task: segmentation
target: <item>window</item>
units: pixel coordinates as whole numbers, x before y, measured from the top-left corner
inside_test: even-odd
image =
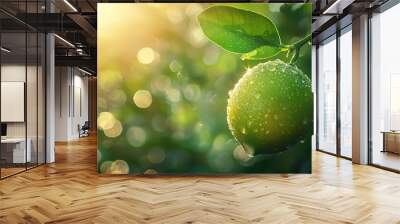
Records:
[[[340,41],[340,154],[345,157],[352,158],[352,35],[351,26],[349,26],[341,32]]]
[[[336,153],[336,83],[336,78],[337,74],[336,69],[336,36],[333,36],[318,47],[318,57],[317,61],[318,65],[318,131],[318,149],[324,151],[332,153]]]
[[[397,43],[400,38],[400,34],[396,28],[400,19],[400,5],[397,5],[381,13],[373,15],[371,19],[371,42],[371,84],[370,113],[371,127],[370,131],[372,144],[371,153],[371,161],[373,164],[397,170],[400,170],[400,82],[400,66],[399,59],[400,45]]]

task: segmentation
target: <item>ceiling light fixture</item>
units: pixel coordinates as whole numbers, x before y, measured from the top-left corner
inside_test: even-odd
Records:
[[[56,34],[53,35],[63,42],[73,48],[75,48],[75,45],[68,41],[62,37]]]
[[[63,0],[65,4],[67,4],[74,12],[78,12],[78,10],[67,0]]]
[[[78,66],[78,70],[90,76],[94,75],[93,74],[79,67]]]
[[[338,11],[337,6],[338,8],[338,4],[343,0],[337,0],[332,4],[325,10],[324,11],[322,14],[340,14],[336,11]]]
[[[343,11],[355,2],[357,1],[355,0],[337,0],[332,3],[332,4],[328,6],[328,8],[324,10],[323,15],[338,15],[343,14]]]
[[[12,51],[4,47],[1,47],[1,51],[8,53],[9,53],[11,52]]]

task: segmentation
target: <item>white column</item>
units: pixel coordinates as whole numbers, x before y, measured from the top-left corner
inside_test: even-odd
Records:
[[[55,49],[54,34],[47,34],[46,39],[46,61],[47,65],[46,70],[46,106],[46,139],[47,146],[46,151],[46,163],[51,163],[55,161],[55,147],[54,143],[55,123]]]
[[[368,15],[361,15],[360,17],[353,19],[352,30],[353,31],[352,38],[352,71],[353,75],[352,84],[352,93],[353,97],[352,102],[352,159],[354,163],[361,164],[368,164]]]

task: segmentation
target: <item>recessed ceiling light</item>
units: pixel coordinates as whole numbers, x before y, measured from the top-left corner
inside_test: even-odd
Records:
[[[68,41],[62,37],[56,34],[53,35],[63,42],[73,48],[75,48],[75,45]]]
[[[335,0],[337,1],[333,2],[333,4],[332,4],[325,10],[324,11],[322,14],[340,14],[336,11],[338,11],[337,6],[338,8],[338,4],[342,1],[340,0]]]
[[[67,0],[63,0],[65,4],[67,4],[74,12],[78,12],[78,10]]]
[[[4,47],[1,47],[1,51],[8,53],[9,53],[11,52],[12,51]]]
[[[78,67],[78,70],[84,73],[85,74],[89,75],[90,76],[94,75],[93,74],[83,69]]]
[[[357,0],[336,0],[330,5],[329,5],[327,9],[326,8],[322,14],[327,15],[331,14],[332,15],[337,15],[342,14],[344,9],[345,9],[355,2]]]

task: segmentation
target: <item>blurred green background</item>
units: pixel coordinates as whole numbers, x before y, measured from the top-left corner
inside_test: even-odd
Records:
[[[311,130],[304,142],[292,146],[286,151],[277,154],[257,156],[251,158],[235,140],[228,129],[226,114],[228,93],[248,68],[260,62],[240,61],[240,55],[227,52],[209,41],[204,35],[197,21],[197,15],[212,4],[161,4],[151,3],[129,4],[99,4],[98,33],[98,171],[102,173],[126,173],[145,174],[166,173],[194,174],[231,173],[311,173]],[[283,43],[289,44],[301,39],[311,32],[311,4],[241,3],[239,4],[221,4],[249,10],[262,14],[269,18],[276,24]],[[305,45],[301,50],[299,59],[295,64],[311,78],[311,45]],[[286,60],[284,54],[277,57]]]

